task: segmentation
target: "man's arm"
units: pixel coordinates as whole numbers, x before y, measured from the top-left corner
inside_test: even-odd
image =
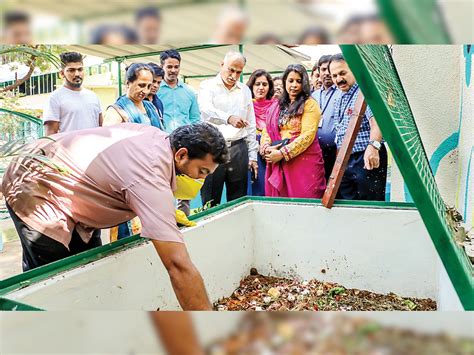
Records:
[[[247,114],[245,118],[248,123],[247,128],[247,132],[246,141],[248,146],[248,150],[249,160],[256,162],[257,160],[258,147],[258,143],[256,139],[256,121],[253,104],[251,100],[251,96],[249,96],[248,104],[247,109]]]
[[[181,233],[176,225],[175,200],[168,181],[157,176],[155,180],[149,179],[136,183],[127,189],[125,196],[129,206],[139,217],[142,225],[142,236],[151,240],[158,254],[169,274],[172,285],[178,300],[183,310],[211,310],[211,306],[206,293],[202,277],[192,262],[186,249]]]
[[[49,136],[55,134],[59,132],[60,124],[60,120],[61,114],[60,105],[54,92],[47,100],[43,115],[44,127],[44,132],[45,136]]]
[[[193,91],[192,94],[192,103],[191,103],[189,115],[191,123],[195,123],[200,122],[201,118],[201,117],[197,96]]]
[[[376,118],[372,116],[369,120],[370,128],[370,139],[371,141],[374,140],[381,142],[382,140],[382,133],[375,119]]]
[[[369,144],[366,149],[364,156],[364,169],[370,170],[378,168],[380,163],[379,152],[376,148]],[[380,129],[373,115],[369,120],[370,128],[370,141],[376,141],[381,142],[382,138],[382,134]]]
[[[50,135],[58,133],[59,131],[60,122],[58,121],[48,121],[44,123],[44,132],[45,136],[50,136]]]
[[[198,97],[198,104],[200,111],[202,120],[205,122],[210,122],[216,124],[227,124],[230,116],[228,113],[218,109],[214,106],[213,101],[213,95],[210,86],[212,83],[205,81],[200,84],[200,87]]]
[[[164,265],[168,272],[174,291],[183,310],[212,310],[212,308],[206,292],[203,280],[199,272],[191,261],[188,253],[184,244],[173,242],[165,242],[152,240],[154,246]]]
[[[189,313],[181,312],[150,312],[150,316],[154,325],[157,334],[160,338],[165,349],[168,354],[182,354],[197,355],[204,354],[203,350],[200,345],[197,335],[194,328],[191,316]]]

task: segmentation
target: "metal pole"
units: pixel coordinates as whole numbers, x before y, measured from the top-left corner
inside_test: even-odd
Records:
[[[121,64],[123,60],[121,59],[116,59],[116,60],[118,67],[118,95],[119,97],[122,96],[122,77],[121,68]]]
[[[243,55],[244,53],[244,49],[243,44],[239,44],[239,52]],[[240,78],[240,82],[243,83],[243,76],[241,73]]]

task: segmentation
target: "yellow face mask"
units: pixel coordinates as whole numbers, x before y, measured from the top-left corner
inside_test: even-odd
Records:
[[[177,187],[176,191],[174,193],[175,198],[183,200],[191,200],[195,198],[204,184],[204,179],[194,179],[186,175],[177,175],[176,179]]]

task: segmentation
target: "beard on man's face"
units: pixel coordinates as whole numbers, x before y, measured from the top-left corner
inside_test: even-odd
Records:
[[[67,83],[72,87],[76,88],[80,88],[83,82],[83,79],[79,77],[77,77],[72,80],[74,81],[71,81],[66,78]]]

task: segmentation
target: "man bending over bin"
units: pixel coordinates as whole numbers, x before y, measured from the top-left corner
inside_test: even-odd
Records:
[[[169,135],[152,126],[125,123],[118,125],[58,134],[38,140],[8,166],[1,185],[8,209],[20,237],[23,251],[23,271],[29,270],[101,245],[100,236],[95,230],[109,228],[138,216],[142,225],[141,237],[150,238],[170,277],[172,285],[181,307],[185,310],[210,310],[211,306],[200,274],[191,261],[176,222],[175,211],[175,195],[180,196],[184,193],[178,190],[189,188],[189,179],[203,179],[228,160],[228,151],[222,134],[212,125],[201,123],[179,127]]]

